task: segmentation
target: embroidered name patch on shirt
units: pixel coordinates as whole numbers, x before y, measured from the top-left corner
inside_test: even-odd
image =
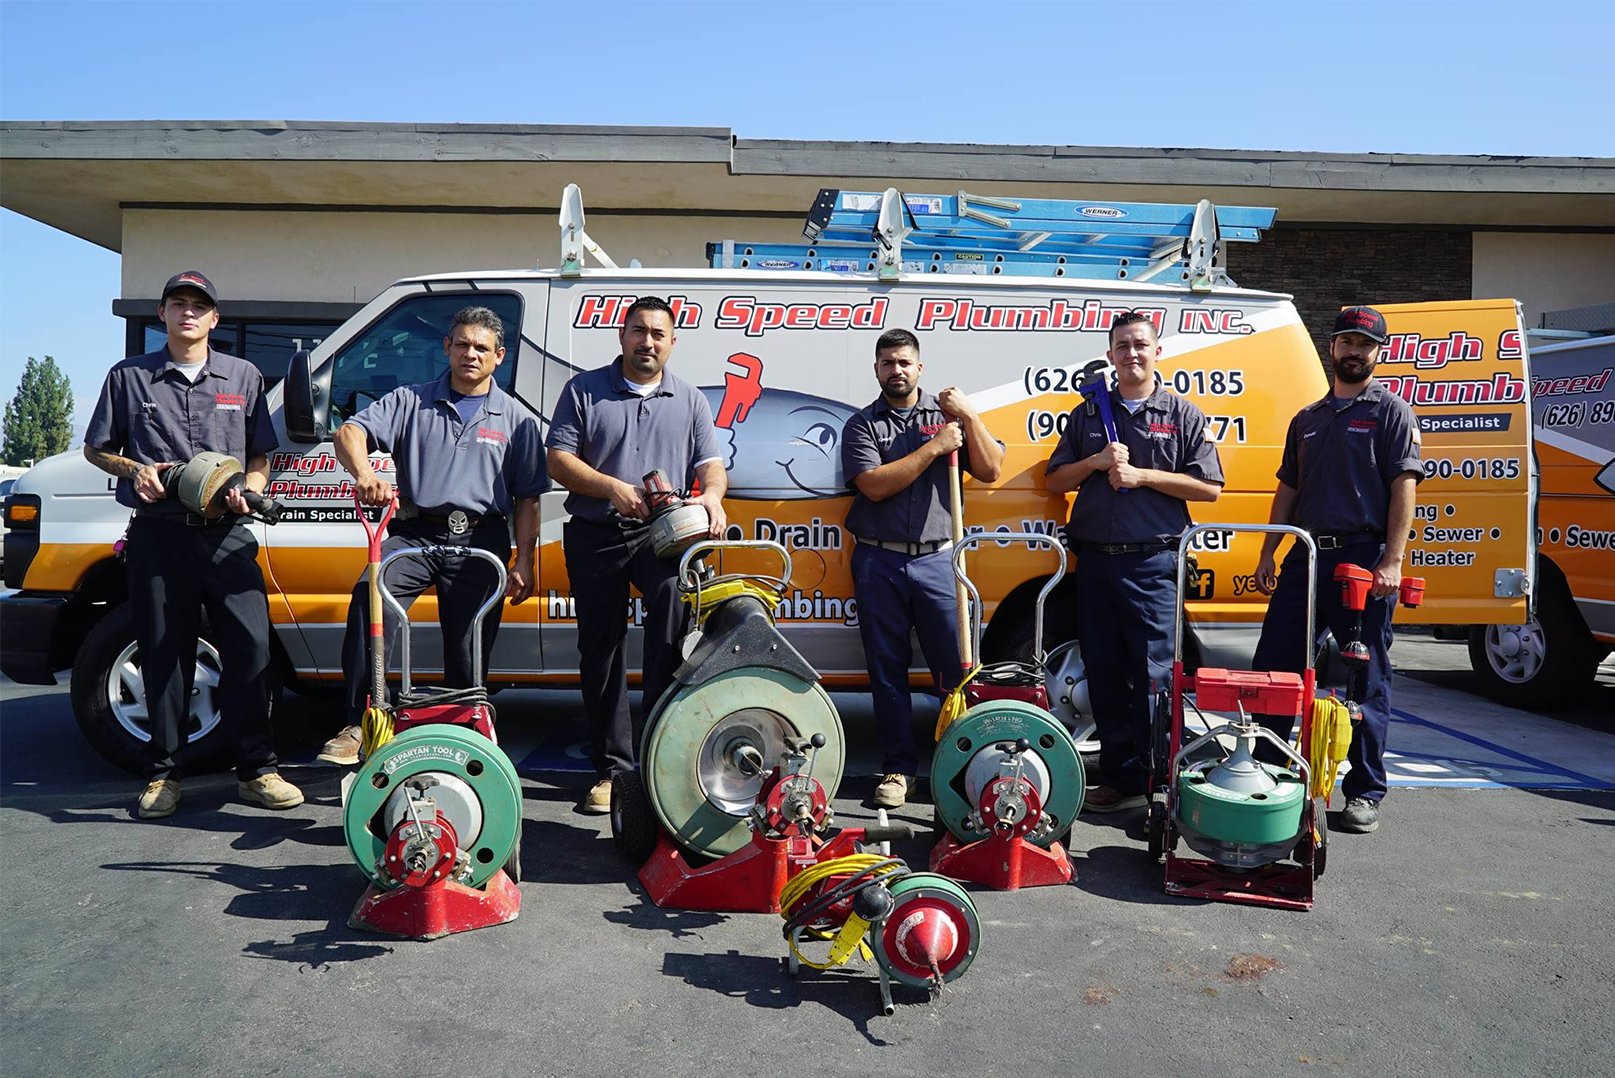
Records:
[[[218,393],[215,398],[216,402],[216,410],[242,411],[245,404],[245,396],[241,394],[223,393]]]

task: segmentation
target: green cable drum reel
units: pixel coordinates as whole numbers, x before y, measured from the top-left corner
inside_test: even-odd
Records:
[[[395,882],[381,867],[388,837],[409,814],[412,798],[428,797],[453,827],[461,848],[470,854],[460,883],[480,887],[517,856],[521,829],[522,794],[519,778],[507,756],[491,740],[472,729],[442,722],[407,728],[371,755],[351,780],[344,794],[343,828],[348,847],[362,870],[380,888],[394,888]]]
[[[660,827],[686,852],[715,859],[737,851],[751,839],[747,820],[765,779],[791,741],[800,743],[822,733],[826,744],[813,755],[812,775],[833,798],[845,767],[844,736],[838,714],[813,669],[773,624],[771,606],[759,597],[755,584],[776,595],[790,576],[791,556],[780,544],[764,541],[709,541],[692,545],[681,558],[680,581],[699,613],[705,601],[708,613],[698,626],[700,637],[651,716],[643,736],[638,777]],[[780,577],[746,576],[703,578],[692,564],[701,554],[737,548],[764,548],[783,559]]]
[[[1007,699],[982,701],[948,726],[933,753],[931,782],[936,814],[956,840],[968,843],[985,837],[978,809],[983,791],[1000,773],[1001,762],[1013,754],[1020,739],[1028,742],[1031,748],[1022,755],[1022,772],[1037,792],[1046,821],[1025,836],[1026,841],[1045,850],[1071,829],[1085,796],[1085,773],[1070,732],[1048,712],[1025,702]]]

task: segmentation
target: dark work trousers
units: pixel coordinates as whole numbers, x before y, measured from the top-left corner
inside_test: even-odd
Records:
[[[677,597],[677,558],[657,558],[652,549],[648,527],[625,529],[617,525],[572,518],[563,525],[563,550],[576,610],[581,687],[591,738],[591,759],[599,778],[634,770],[639,736],[681,662],[680,643],[688,618],[688,609]],[[639,722],[632,721],[627,699],[625,653],[630,582],[646,601],[642,640],[642,699]]]
[[[1177,555],[1174,549],[1145,553],[1107,554],[1092,548],[1079,548],[1076,569],[1078,634],[1100,746],[1100,764],[1106,784],[1129,796],[1147,791],[1149,778],[1148,751],[1154,694],[1169,685],[1172,659]]]
[[[957,604],[950,549],[914,556],[859,542],[853,552],[851,564],[860,632],[871,683],[876,731],[884,757],[883,773],[916,776],[919,763],[914,741],[909,672],[912,662],[911,629],[916,633],[938,694],[950,693],[962,676],[956,625]]]
[[[238,778],[244,782],[278,769],[271,741],[268,700],[269,642],[270,626],[263,577],[256,560],[259,546],[249,527],[233,523],[191,528],[182,519],[135,516],[125,549],[130,603],[141,653],[141,666],[152,737],[147,746],[146,770],[150,779],[179,779],[182,773],[175,757],[188,736],[200,610],[205,608],[221,665],[214,700],[232,749]]]
[[[1375,540],[1334,550],[1318,552],[1315,632],[1305,626],[1307,560],[1304,545],[1295,543],[1283,561],[1274,595],[1270,602],[1253,662],[1254,670],[1303,672],[1308,647],[1315,649],[1327,631],[1341,644],[1351,640],[1355,615],[1342,606],[1339,586],[1332,579],[1336,565],[1350,562],[1370,571],[1383,553],[1383,544]],[[1364,686],[1361,691],[1362,721],[1354,731],[1348,755],[1351,768],[1340,784],[1345,797],[1380,801],[1388,790],[1383,761],[1390,719],[1390,697],[1393,596],[1367,599],[1360,638],[1371,653]],[[1294,726],[1293,716],[1256,716],[1267,727],[1288,740]],[[1266,749],[1258,756],[1269,762],[1280,762],[1276,750]]]
[[[430,587],[436,588],[443,645],[445,687],[473,687],[471,638],[474,617],[497,583],[495,569],[481,558],[456,556],[426,558],[404,558],[390,565],[383,578],[388,590],[407,610],[415,598]],[[504,518],[486,518],[464,535],[450,535],[444,522],[415,519],[390,523],[382,548],[382,559],[400,548],[427,546],[467,546],[485,549],[508,564],[511,548],[508,526]],[[343,668],[347,686],[349,723],[360,723],[371,691],[369,582],[367,567],[352,591],[343,648]],[[483,684],[505,604],[502,599],[489,613],[482,626],[482,657]],[[390,669],[399,661],[399,624],[395,613],[384,604],[384,638]],[[411,649],[412,666],[419,665],[419,651]]]

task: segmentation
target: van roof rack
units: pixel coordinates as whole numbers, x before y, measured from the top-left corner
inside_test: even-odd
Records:
[[[895,187],[879,193],[823,188],[810,209],[803,234],[807,244],[721,242],[707,245],[708,264],[717,269],[788,269],[877,274],[883,280],[895,279],[900,272],[1067,277],[1163,283],[1174,279],[1199,292],[1233,284],[1223,266],[1223,242],[1257,242],[1277,217],[1273,208],[1215,206],[1205,199],[1196,204],[1123,203],[1088,200],[1020,199],[959,192],[955,195],[901,194]]]

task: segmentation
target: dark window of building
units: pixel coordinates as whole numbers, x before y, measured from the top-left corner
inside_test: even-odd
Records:
[[[455,313],[469,305],[487,306],[504,322],[506,355],[494,378],[503,390],[510,391],[514,383],[521,318],[521,300],[516,294],[452,294],[432,293],[410,296],[391,308],[334,356],[331,386],[331,422],[334,427],[397,387],[436,380],[447,370],[443,343]]]
[[[341,325],[336,322],[273,322],[221,320],[209,338],[213,349],[250,361],[262,371],[267,386],[275,385],[284,378],[291,357],[295,351],[313,348]],[[144,352],[154,351],[164,346],[166,339],[164,326],[154,319],[143,319],[139,321]]]

